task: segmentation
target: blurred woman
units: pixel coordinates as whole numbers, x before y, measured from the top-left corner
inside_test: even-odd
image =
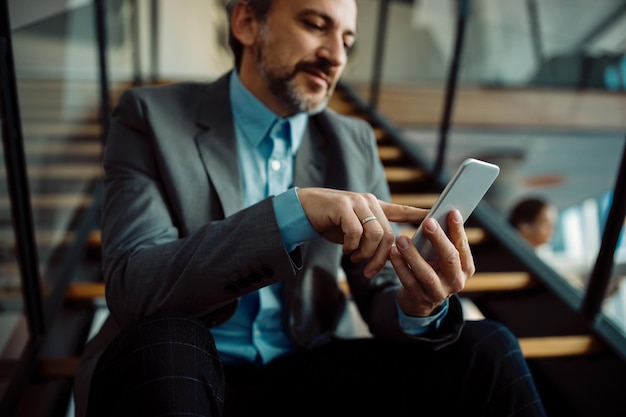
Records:
[[[556,210],[554,206],[539,198],[527,198],[517,203],[511,211],[509,218],[509,223],[518,230],[520,234],[533,248],[537,248],[549,242],[553,236],[556,219]]]

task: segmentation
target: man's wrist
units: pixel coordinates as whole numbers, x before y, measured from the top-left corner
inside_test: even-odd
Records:
[[[406,315],[399,306],[396,300],[396,307],[398,314],[399,323],[402,329],[408,334],[414,336],[419,336],[431,331],[438,329],[447,313],[449,305],[449,300],[445,300],[431,315],[424,317],[415,317]]]
[[[297,186],[279,194],[272,199],[277,221],[285,246],[289,252],[302,243],[319,237],[318,232],[313,228],[304,211],[297,195]]]

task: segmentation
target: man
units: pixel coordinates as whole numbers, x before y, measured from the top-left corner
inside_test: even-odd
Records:
[[[461,219],[456,211],[449,216],[450,236],[446,236],[434,221],[424,227],[441,261],[429,265],[404,236],[396,238],[394,222],[420,222],[427,211],[388,203],[390,195],[370,126],[324,109],[346,64],[347,52],[356,39],[356,0],[232,0],[228,5],[236,70],[208,85],[191,83],[131,90],[122,97],[114,115],[104,159],[105,187],[102,222],[104,274],[111,317],[88,347],[76,384],[77,415],[97,416],[216,415],[439,415],[443,414],[543,416],[542,406],[514,336],[494,322],[464,323],[457,295],[475,269]],[[342,267],[355,301],[374,338],[346,340],[337,338],[337,329],[347,304],[336,277]]]

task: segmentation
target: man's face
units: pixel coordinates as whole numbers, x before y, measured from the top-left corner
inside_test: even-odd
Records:
[[[253,49],[255,53],[253,61],[256,70],[253,92],[267,105],[280,115],[285,116],[300,112],[316,113],[324,108],[333,92],[338,80],[346,65],[348,49],[354,44],[356,28],[356,0],[274,0],[267,19],[259,23],[258,35]]]

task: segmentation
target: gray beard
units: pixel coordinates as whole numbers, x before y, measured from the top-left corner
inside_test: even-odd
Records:
[[[295,76],[295,73],[284,76],[273,76],[264,71],[263,70],[263,75],[267,82],[270,90],[276,97],[294,113],[305,112],[311,115],[321,112],[326,106],[329,100],[329,97],[324,98],[321,102],[314,106],[310,104],[305,96],[298,91],[297,86],[294,80]]]
[[[297,72],[290,73],[272,74],[268,72],[263,64],[263,56],[260,49],[257,55],[257,67],[262,76],[266,81],[270,91],[288,108],[294,113],[306,112],[311,115],[321,112],[327,105],[330,97],[325,97],[321,102],[314,106],[309,104],[304,94],[300,93],[295,82],[295,77]]]

